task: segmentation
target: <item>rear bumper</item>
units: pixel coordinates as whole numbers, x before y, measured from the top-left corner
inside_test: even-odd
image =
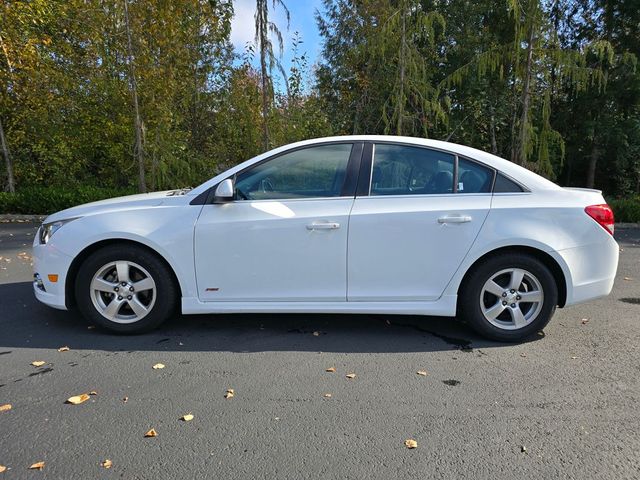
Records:
[[[613,287],[618,265],[619,253],[619,247],[611,235],[608,234],[604,241],[579,247],[561,250],[557,252],[569,270],[565,274],[567,281],[567,294],[566,305],[573,305],[609,295]]]
[[[33,246],[33,272],[38,275],[41,281],[40,287],[34,279],[33,286],[34,292],[36,299],[45,304],[54,308],[63,310],[67,310],[66,301],[65,289],[67,273],[73,259],[57,250],[50,245],[40,245],[37,234]],[[57,282],[52,282],[49,278],[49,275],[57,275]]]

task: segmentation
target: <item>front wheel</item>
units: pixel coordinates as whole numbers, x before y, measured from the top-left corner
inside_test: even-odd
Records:
[[[167,319],[174,311],[178,294],[172,273],[163,261],[154,254],[143,248],[130,245],[111,245],[92,254],[81,266],[76,279],[75,290],[78,307],[85,318],[112,331],[120,333],[139,333],[153,329]]]
[[[480,334],[491,339],[501,341],[520,341],[545,327],[554,314],[558,299],[557,285],[551,271],[539,260],[533,256],[525,254],[507,254],[489,258],[477,267],[468,277],[462,287],[459,298],[459,314]]]

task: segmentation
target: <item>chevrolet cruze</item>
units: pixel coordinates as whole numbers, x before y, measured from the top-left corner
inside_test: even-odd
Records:
[[[154,328],[179,309],[185,314],[259,312],[416,314],[461,317],[482,335],[495,340],[518,341],[545,327],[557,308],[609,295],[617,268],[619,249],[613,238],[613,214],[598,190],[563,188],[515,164],[479,150],[446,142],[404,137],[348,136],[304,141],[272,150],[226,171],[194,189],[136,195],[80,205],[48,216],[34,240],[34,293],[41,302],[61,310],[77,307],[88,320],[118,333],[136,333]]]

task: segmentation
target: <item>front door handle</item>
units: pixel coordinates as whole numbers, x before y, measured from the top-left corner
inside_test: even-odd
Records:
[[[442,224],[453,223],[466,223],[471,221],[473,217],[466,215],[449,215],[438,218],[438,223]]]
[[[332,230],[340,228],[340,224],[336,222],[313,222],[313,223],[306,225],[307,230]]]

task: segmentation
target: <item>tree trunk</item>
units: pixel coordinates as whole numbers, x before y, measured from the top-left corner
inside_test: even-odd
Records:
[[[404,111],[404,89],[405,73],[406,39],[406,18],[405,5],[402,3],[401,8],[402,21],[401,46],[399,58],[400,80],[397,109],[397,116],[396,135],[402,135],[402,131]]]
[[[519,130],[515,160],[517,164],[522,165],[527,159],[526,148],[528,140],[528,132],[527,128],[530,99],[530,92],[532,75],[531,74],[533,58],[534,28],[532,24],[530,28],[528,39],[526,67],[523,86],[522,97],[522,110],[520,119]]]
[[[13,171],[13,167],[11,158],[6,140],[3,128],[2,121],[0,118],[0,142],[5,160],[6,167],[7,173],[7,187],[10,193],[15,193],[15,181]]]
[[[269,144],[268,117],[269,113],[268,86],[269,86],[268,77],[268,71],[266,63],[266,47],[265,43],[266,32],[261,31],[260,42],[260,55],[261,77],[262,99],[262,127],[263,147],[265,151],[268,150]]]
[[[491,153],[495,155],[498,155],[498,151],[496,138],[495,119],[495,113],[492,105],[491,109],[490,120],[490,135],[491,149]]]
[[[131,34],[128,10],[128,4],[129,0],[124,0],[125,25],[127,36],[127,55],[129,70],[129,80],[134,107],[134,119],[135,137],[134,158],[136,158],[138,165],[138,187],[140,192],[146,192],[145,170],[143,132],[144,126],[140,114],[139,104],[137,90],[137,83],[133,58]]]
[[[600,150],[594,138],[591,150],[587,172],[586,185],[587,188],[594,188],[595,181],[595,177],[597,162],[600,155]]]

